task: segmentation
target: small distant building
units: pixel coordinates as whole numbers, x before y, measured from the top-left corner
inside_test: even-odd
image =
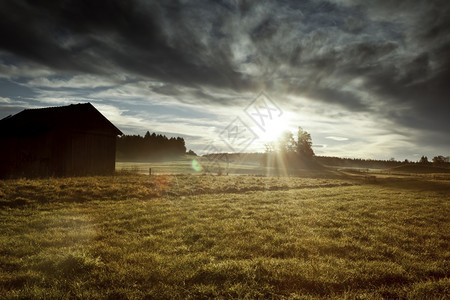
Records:
[[[115,167],[116,137],[123,134],[90,103],[37,109],[27,109],[15,115],[0,120],[0,178],[25,177],[69,176],[92,175],[102,175],[114,173]]]

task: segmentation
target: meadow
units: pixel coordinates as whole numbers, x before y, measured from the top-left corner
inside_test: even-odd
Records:
[[[363,176],[272,177],[240,175],[223,176],[180,174],[141,175],[122,171],[113,176],[95,177],[0,180],[0,295],[7,299],[48,298],[74,299],[171,299],[241,298],[308,299],[334,298],[349,299],[448,299],[450,295],[449,243],[450,239],[450,181],[423,177],[382,177],[369,181]]]

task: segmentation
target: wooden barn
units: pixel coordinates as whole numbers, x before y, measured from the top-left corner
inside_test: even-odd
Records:
[[[27,109],[15,115],[0,120],[0,178],[21,177],[72,176],[87,175],[101,175],[114,173],[115,166],[116,137],[123,134],[90,103],[37,109]]]

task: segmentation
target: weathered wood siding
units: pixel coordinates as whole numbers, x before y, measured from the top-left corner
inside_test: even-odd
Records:
[[[115,168],[115,150],[116,136],[107,135],[102,133],[92,132],[87,133],[76,133],[72,134],[71,145],[71,149],[66,153],[68,154],[67,163],[68,173],[76,175],[94,175],[111,174]]]
[[[116,136],[114,135],[96,132],[76,132],[74,133],[51,133],[43,136],[2,139],[0,153],[0,177],[6,178],[11,177],[36,177],[59,176],[104,175],[113,173],[115,169],[115,160]]]

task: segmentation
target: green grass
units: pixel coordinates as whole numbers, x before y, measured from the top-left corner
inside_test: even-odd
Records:
[[[160,175],[151,177],[125,174],[119,176],[54,179],[0,181],[0,254],[0,295],[6,298],[225,298],[277,298],[312,299],[316,298],[379,299],[387,298],[446,299],[450,296],[449,244],[450,182],[420,179],[380,179],[372,184],[346,179],[294,178],[287,177]]]

